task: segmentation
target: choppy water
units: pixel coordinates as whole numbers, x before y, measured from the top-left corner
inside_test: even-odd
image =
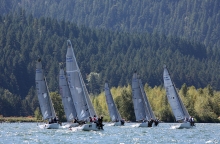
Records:
[[[75,128],[72,130],[60,128],[55,130],[49,129],[40,129],[37,125],[37,123],[0,123],[0,144],[24,144],[28,143],[33,144],[37,143],[48,144],[62,144],[69,143],[85,144],[89,143],[102,144],[129,144],[164,143],[168,144],[173,143],[190,144],[194,143],[198,144],[213,143],[220,143],[220,124],[196,124],[196,128],[190,129],[174,129],[170,123],[160,123],[158,127],[148,128],[140,128],[134,123],[128,123],[124,126],[116,127],[109,124],[105,124],[104,131],[83,131],[79,128]]]

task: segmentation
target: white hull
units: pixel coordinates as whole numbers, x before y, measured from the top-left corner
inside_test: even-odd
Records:
[[[82,130],[87,131],[93,130],[94,131],[98,131],[103,129],[99,129],[96,124],[97,123],[92,123],[90,124],[85,124],[82,126]]]
[[[51,124],[47,124],[39,125],[40,128],[49,129],[59,129],[60,125],[59,123],[53,123]]]
[[[123,124],[119,121],[120,122],[115,122],[113,126],[124,126],[124,124],[122,125]]]
[[[176,126],[177,129],[181,129],[185,128],[188,129],[194,127],[190,125],[192,124],[189,122],[184,122],[186,123],[182,123]]]
[[[146,122],[139,124],[138,128],[139,127],[148,127],[148,123],[144,123]]]

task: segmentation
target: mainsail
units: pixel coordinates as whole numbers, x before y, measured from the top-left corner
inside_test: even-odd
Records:
[[[63,69],[60,69],[59,80],[59,87],[62,100],[62,103],[64,107],[64,111],[68,122],[70,122],[75,118],[77,117],[76,109],[75,108],[72,97],[70,93],[69,87],[67,83],[66,77]]]
[[[80,120],[84,120],[90,116],[96,115],[95,114],[94,108],[93,108],[87,91],[83,80],[77,63],[70,40],[68,40],[67,43],[68,49],[67,47],[66,62],[66,69],[68,82],[71,94],[73,99],[77,114],[77,118]]]
[[[141,79],[138,79],[138,76],[136,72],[133,74],[132,83],[132,98],[134,106],[135,115],[136,117],[136,121],[139,121],[144,119],[146,120],[155,119],[155,117],[154,115],[151,107],[146,96],[146,94],[143,88],[142,81],[141,83]]]
[[[41,59],[39,58],[36,65],[36,74],[35,78],[36,84],[37,93],[40,106],[41,112],[43,116],[44,121],[45,120],[47,119],[54,118],[56,116],[55,113],[54,108],[52,104],[52,101],[51,101],[47,85],[46,80],[44,76],[42,66]]]
[[[144,106],[146,107],[144,107],[146,111],[146,117],[150,118],[148,120],[152,118],[153,119],[155,120],[156,118],[154,114],[150,104],[147,97],[146,93],[145,93],[143,85],[141,79],[139,79],[139,84],[141,91],[144,103]]]
[[[188,112],[182,102],[172,81],[169,73],[166,67],[167,66],[164,66],[164,70],[163,74],[164,84],[168,100],[168,101],[170,105],[176,120],[177,121],[181,121],[185,119],[185,118],[189,118],[190,116]]]
[[[111,93],[107,83],[105,83],[105,92],[106,100],[110,116],[112,122],[113,121],[117,121],[122,120],[121,115],[119,113],[117,108],[115,104]]]

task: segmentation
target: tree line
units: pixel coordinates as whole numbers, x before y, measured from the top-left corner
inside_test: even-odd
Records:
[[[220,102],[220,94],[218,91],[214,91],[210,85],[202,89],[202,88],[197,89],[193,86],[189,87],[184,83],[178,91],[179,94],[190,115],[194,117],[197,122],[219,122],[220,108],[219,106]],[[156,117],[165,122],[176,122],[167,99],[165,89],[161,86],[150,87],[147,83],[144,87],[147,97]],[[111,88],[111,92],[120,114],[125,119],[131,121],[135,121],[135,117],[134,112],[132,100],[132,92],[131,85],[121,87],[115,87]],[[107,107],[104,92],[103,92],[96,97],[93,97],[93,104],[96,110],[99,115],[104,115],[105,118],[110,121],[109,113]]]
[[[214,91],[210,85],[202,89],[201,88],[197,89],[193,86],[188,87],[184,83],[178,91],[179,94],[190,115],[194,117],[197,122],[220,122],[220,117],[219,119],[220,111],[220,106],[219,108],[220,100],[220,91]],[[146,82],[144,89],[146,91],[147,97],[156,117],[160,119],[161,121],[166,122],[176,122],[167,99],[165,89],[161,86],[150,87]],[[121,87],[112,87],[111,90],[113,97],[120,114],[126,121],[130,121],[134,122],[136,121],[135,117],[133,104],[132,99],[132,92],[131,85]],[[105,121],[110,121],[110,118],[107,105],[105,95],[103,90],[100,94],[91,96],[91,100],[94,107],[98,115],[102,115]],[[56,92],[52,92],[51,95],[55,110],[60,120],[65,121],[65,116],[61,100],[61,96]],[[35,117],[41,120],[42,117],[38,108],[35,113]]]

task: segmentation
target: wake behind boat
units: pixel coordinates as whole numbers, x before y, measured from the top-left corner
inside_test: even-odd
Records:
[[[160,121],[156,119],[149,102],[148,100],[142,84],[141,79],[139,79],[137,74],[136,71],[133,75],[132,82],[132,99],[134,106],[136,121],[142,123],[138,126],[141,127],[152,127],[154,123],[154,126],[157,126],[159,122]]]
[[[44,124],[40,126],[41,128],[52,129],[58,129],[60,124],[59,125],[58,120],[55,114],[54,108],[52,104],[51,97],[50,99],[49,91],[47,86],[46,79],[44,76],[42,66],[41,59],[39,58],[36,65],[36,74],[35,78],[36,84],[36,88],[39,102],[42,115],[44,120],[48,120],[48,123]]]
[[[181,99],[178,93],[174,84],[171,79],[170,75],[165,65],[164,66],[163,78],[164,80],[164,85],[166,92],[167,98],[170,105],[173,113],[177,122],[178,122],[182,123],[178,125],[175,127],[181,129],[184,128],[192,128],[194,125],[194,119],[191,117],[190,116]]]
[[[119,113],[117,108],[115,104],[111,93],[107,83],[105,83],[105,92],[106,100],[108,108],[108,109],[110,116],[112,122],[114,122],[114,126],[123,126],[125,122],[121,117],[121,115]]]

